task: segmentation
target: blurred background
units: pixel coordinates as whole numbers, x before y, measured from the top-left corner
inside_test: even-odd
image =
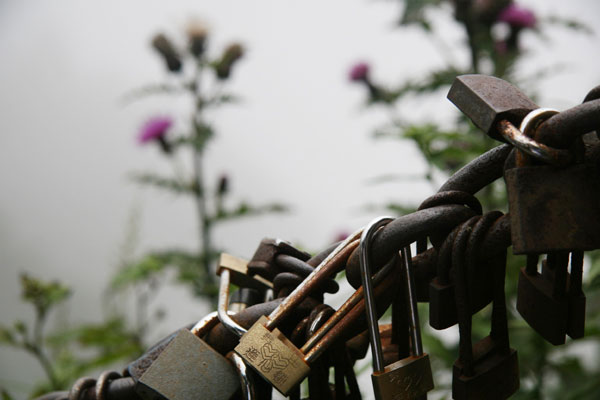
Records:
[[[71,288],[70,298],[49,315],[47,330],[80,324],[98,324],[116,313],[139,322],[141,292],[147,317],[145,345],[213,310],[211,303],[186,286],[175,283],[182,275],[167,269],[145,287],[117,293],[106,291],[123,266],[155,249],[195,249],[199,243],[195,199],[133,183],[132,175],[150,171],[164,175],[193,168],[188,155],[173,163],[158,145],[140,143],[139,132],[150,117],[167,116],[172,120],[171,132],[185,132],[198,105],[185,96],[167,91],[146,95],[159,87],[177,86],[185,72],[170,73],[150,42],[162,31],[172,42],[185,45],[190,31],[206,31],[205,57],[220,61],[232,42],[242,45],[243,55],[223,84],[236,100],[203,112],[202,120],[216,132],[201,151],[207,188],[227,192],[226,206],[239,210],[238,204],[257,205],[257,215],[223,220],[212,229],[212,246],[249,259],[263,237],[281,237],[309,251],[317,251],[380,214],[388,214],[385,205],[394,202],[415,206],[436,190],[446,176],[439,170],[427,179],[387,179],[389,175],[422,176],[429,168],[415,140],[374,140],[372,133],[399,117],[448,125],[458,117],[456,109],[445,97],[448,87],[440,84],[426,96],[408,95],[401,104],[366,93],[360,80],[348,76],[351,68],[361,61],[369,66],[369,82],[384,82],[392,87],[408,80],[427,80],[430,72],[448,65],[467,71],[472,61],[463,26],[454,20],[452,3],[442,1],[424,10],[431,30],[421,23],[399,25],[410,1],[331,0],[326,2],[228,1],[149,1],[4,0],[0,2],[0,116],[2,124],[0,139],[0,324],[8,326],[16,320],[31,321],[35,316],[30,305],[21,302],[20,275],[25,272],[44,281],[57,280]],[[581,102],[586,93],[600,82],[598,33],[581,27],[596,27],[600,4],[592,0],[521,0],[520,5],[534,11],[538,25],[519,34],[518,60],[509,71],[516,84],[542,106],[563,110]],[[37,360],[12,346],[0,347],[0,385],[18,398],[27,398],[35,383],[46,377]],[[480,66],[481,72],[492,73],[495,69],[487,61]],[[494,35],[506,35],[506,26],[494,27]],[[219,79],[208,80],[209,91]]]

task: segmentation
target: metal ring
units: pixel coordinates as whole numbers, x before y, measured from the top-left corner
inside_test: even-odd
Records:
[[[105,400],[107,396],[106,395],[111,381],[122,377],[118,372],[114,371],[104,371],[100,376],[96,383],[95,392],[96,400]]]
[[[519,130],[512,123],[507,120],[501,120],[498,124],[499,130],[504,138],[520,150],[546,163],[558,166],[566,166],[572,161],[572,154],[567,150],[553,148],[532,139],[528,133],[535,128],[545,120],[558,113],[556,109],[540,108],[530,112],[522,121]]]

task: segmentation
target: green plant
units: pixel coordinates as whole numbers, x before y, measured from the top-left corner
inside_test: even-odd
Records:
[[[226,85],[244,51],[243,47],[237,43],[229,44],[217,57],[209,56],[207,46],[207,32],[201,27],[196,26],[189,29],[187,46],[177,46],[163,34],[157,35],[151,43],[165,63],[169,78],[168,83],[143,87],[131,94],[130,99],[156,94],[173,94],[186,96],[193,106],[193,112],[178,134],[173,127],[175,121],[169,117],[155,117],[149,120],[140,132],[138,139],[141,144],[157,142],[166,160],[173,165],[174,176],[164,176],[151,172],[134,173],[133,178],[138,183],[169,191],[176,195],[191,197],[196,205],[199,235],[198,251],[176,248],[153,251],[125,265],[113,279],[113,288],[118,289],[150,281],[167,268],[175,268],[178,281],[190,286],[196,296],[215,301],[217,288],[213,264],[220,251],[213,243],[213,230],[221,224],[243,217],[287,211],[287,207],[279,203],[254,205],[242,200],[235,205],[229,205],[228,197],[232,178],[224,174],[211,181],[206,175],[204,166],[208,143],[215,137],[215,131],[207,116],[211,109],[236,101],[236,97],[224,91]],[[191,171],[184,171],[182,158],[191,155]]]

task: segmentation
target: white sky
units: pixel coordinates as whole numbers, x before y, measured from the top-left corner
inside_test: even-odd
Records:
[[[211,51],[218,52],[228,42],[240,40],[249,51],[234,73],[230,90],[244,99],[242,104],[224,108],[212,116],[219,136],[210,146],[207,162],[209,177],[225,172],[231,176],[232,197],[259,203],[278,200],[289,204],[294,212],[286,216],[262,217],[224,226],[216,232],[216,243],[243,257],[250,257],[261,237],[281,237],[314,249],[324,248],[340,230],[353,230],[376,215],[361,209],[366,204],[398,199],[418,203],[434,189],[422,184],[402,183],[368,186],[365,181],[379,174],[422,171],[423,163],[412,146],[370,139],[370,131],[387,120],[384,111],[363,109],[364,90],[347,82],[347,70],[357,59],[372,62],[375,80],[397,82],[403,77],[416,77],[445,60],[417,29],[393,29],[400,12],[396,2],[358,0],[312,1],[152,1],[0,0],[0,184],[0,322],[6,324],[17,318],[29,320],[33,313],[19,301],[18,275],[22,270],[77,286],[69,307],[69,320],[99,321],[101,293],[117,262],[128,219],[134,207],[142,210],[139,252],[164,246],[194,247],[197,229],[192,203],[161,192],[140,189],[126,178],[128,172],[146,170],[170,172],[156,148],[139,148],[133,138],[145,117],[167,112],[182,120],[188,115],[185,103],[167,98],[146,99],[125,107],[120,100],[126,92],[142,85],[163,80],[163,65],[147,45],[152,35],[161,30],[180,40],[186,24],[194,17],[206,22],[211,30]],[[530,52],[523,66],[526,75],[545,65],[566,64],[566,71],[546,81],[540,93],[540,105],[563,109],[580,102],[588,90],[600,82],[598,36],[574,35],[562,28],[553,28],[545,41],[526,33],[523,44]],[[182,290],[168,288],[157,293],[157,303],[163,304],[170,316],[155,332],[156,337],[203,316],[210,310],[196,303]],[[543,16],[551,14],[578,18],[594,27],[600,14],[600,3],[595,1],[522,1]],[[20,385],[42,374],[30,357],[0,348],[0,384]],[[455,111],[442,92],[437,99],[407,104],[405,114],[442,119]],[[438,18],[446,44],[455,48],[464,37],[446,18]],[[468,54],[458,51],[452,57],[464,63]]]

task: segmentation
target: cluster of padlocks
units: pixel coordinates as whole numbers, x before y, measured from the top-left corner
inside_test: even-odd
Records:
[[[501,79],[478,75],[458,76],[448,96],[483,132],[506,143],[487,152],[458,171],[415,212],[396,218],[382,217],[320,253],[312,256],[281,240],[263,239],[250,261],[222,253],[219,263],[220,288],[217,311],[162,340],[120,374],[106,373],[97,380],[81,378],[67,395],[69,399],[271,399],[274,389],[292,399],[361,399],[361,393],[353,368],[356,361],[365,357],[370,346],[373,360],[372,385],[376,399],[423,399],[434,386],[428,355],[422,349],[417,302],[429,302],[429,325],[438,331],[459,324],[459,351],[452,373],[452,394],[455,399],[506,399],[519,389],[518,351],[510,347],[505,290],[507,248],[528,258],[520,272],[516,308],[526,322],[549,343],[561,345],[567,335],[574,339],[583,337],[586,299],[581,287],[584,251],[600,248],[600,142],[594,132],[600,125],[600,86],[589,93],[583,104],[561,112],[540,108],[517,89]],[[506,182],[509,213],[484,211],[474,194],[503,176]],[[473,344],[471,334],[472,316],[492,303],[490,335]],[[324,302],[324,294],[338,291],[335,276],[343,272],[354,291],[336,311]],[[391,324],[379,325],[377,320],[391,307]],[[47,394],[43,399],[59,399],[61,394]],[[410,252],[416,242],[416,255]],[[230,296],[231,285],[237,288]]]

